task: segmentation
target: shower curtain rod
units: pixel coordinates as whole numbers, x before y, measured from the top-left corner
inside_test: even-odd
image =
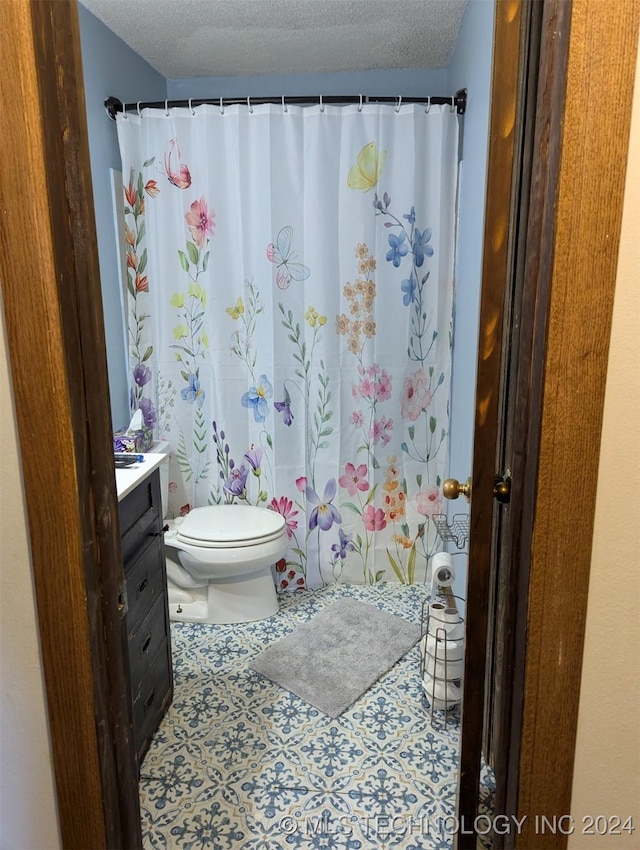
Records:
[[[450,105],[458,115],[463,115],[466,109],[467,89],[460,89],[452,96],[404,97],[349,95],[312,96],[252,97],[239,98],[235,97],[212,99],[191,99],[156,101],[152,102],[144,101],[123,104],[118,98],[112,96],[105,98],[104,105],[109,117],[114,121],[118,112],[134,112],[144,108],[158,108],[187,107],[192,108],[204,104],[224,106],[238,104],[257,105],[261,104],[308,105],[319,103],[323,105],[340,104],[395,103],[399,105],[403,103],[415,103],[429,105]]]

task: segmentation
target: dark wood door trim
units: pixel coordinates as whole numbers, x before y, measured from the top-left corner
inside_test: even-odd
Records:
[[[522,81],[526,47],[525,3],[520,0],[499,0],[496,4],[484,243],[479,329],[472,480],[473,484],[470,517],[469,567],[467,579],[467,616],[461,746],[457,815],[464,828],[456,836],[458,850],[470,850],[476,846],[476,836],[472,827],[478,806],[485,694],[484,684],[487,648],[492,547],[495,518],[493,492],[501,399],[501,375],[503,364],[503,331],[506,295],[510,281],[513,250],[512,240],[514,192],[518,190]]]
[[[518,191],[512,165],[519,152],[509,148],[507,132],[500,138],[500,70],[494,70],[476,409],[468,599],[476,605],[490,578],[490,532],[495,519],[486,495],[492,484],[497,445],[491,444],[498,408],[502,319],[509,316],[495,278],[507,279],[511,252],[517,250],[519,223],[525,226],[524,289],[519,322],[517,394],[509,398],[521,418],[516,444],[510,447],[516,459],[513,505],[505,512],[514,541],[512,577],[517,584],[499,638],[513,668],[502,710],[502,753],[496,814],[527,815],[523,834],[508,837],[507,844],[528,849],[566,847],[566,836],[536,834],[535,815],[559,816],[570,812],[573,767],[600,433],[631,107],[626,93],[632,90],[638,23],[638,2],[617,5],[615,17],[590,15],[588,0],[545,0],[543,16],[528,224],[511,214],[508,246],[502,238],[507,191]],[[479,768],[477,747],[467,748],[463,731],[459,816],[473,817]],[[486,639],[481,629],[489,620],[480,604],[480,620],[466,646],[465,679],[483,667]],[[501,50],[501,18],[516,19],[519,3],[497,1],[495,68],[510,67]],[[465,687],[463,720],[481,715],[481,695]],[[475,838],[468,822],[457,840],[458,849],[475,847]],[[507,172],[495,177],[492,165]],[[517,90],[507,71],[513,97]],[[568,84],[566,112],[563,92]]]
[[[527,635],[517,813],[528,816],[522,834],[517,837],[516,847],[537,850],[566,847],[567,835],[541,834],[535,827],[535,815],[558,816],[570,814],[575,747],[603,405],[625,181],[631,111],[629,94],[633,89],[640,9],[638,0],[607,5],[607,15],[595,14],[590,0],[572,0],[567,76],[567,90],[560,144],[560,164],[552,246],[541,240],[540,263],[550,262],[549,319],[545,337],[537,339],[532,373],[541,383],[542,399],[538,475],[535,493],[529,589],[526,615]],[[547,38],[562,36],[557,30]]]
[[[515,264],[515,295],[510,318],[514,346],[510,363],[504,364],[508,382],[505,395],[505,441],[501,468],[510,472],[512,483],[510,504],[503,510],[496,576],[496,618],[494,640],[497,655],[494,683],[494,769],[496,781],[495,813],[517,815],[518,780],[525,662],[527,645],[527,607],[531,543],[537,487],[545,345],[548,321],[555,220],[571,14],[571,4],[563,0],[548,0],[542,6],[532,6],[535,14],[541,13],[536,26],[538,47],[535,68],[530,68],[533,113],[526,118],[529,126],[523,169],[527,174],[521,195]],[[514,834],[494,835],[494,849],[513,846]]]
[[[68,0],[17,0],[5,6],[0,38],[3,67],[0,92],[3,120],[3,154],[0,158],[0,201],[3,214],[0,249],[0,271],[25,492],[61,836],[64,848],[141,847],[136,767],[133,743],[124,621],[123,578],[112,456],[109,396],[76,5]]]

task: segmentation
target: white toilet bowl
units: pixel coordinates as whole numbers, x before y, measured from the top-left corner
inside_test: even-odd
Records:
[[[151,451],[167,454],[167,461],[160,466],[161,492],[165,522],[168,528],[164,536],[170,620],[222,624],[249,622],[266,618],[277,613],[279,607],[271,567],[285,555],[288,544],[284,516],[270,509],[245,505],[218,505],[195,508],[183,518],[168,521],[169,443],[157,443]]]
[[[170,618],[179,621],[225,624],[254,621],[274,615],[279,608],[271,568],[285,554],[288,544],[284,518],[276,512],[263,508],[245,505],[219,505],[194,508],[186,517],[169,522],[169,530],[164,534]]]

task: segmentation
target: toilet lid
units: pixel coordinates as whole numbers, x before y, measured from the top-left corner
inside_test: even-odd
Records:
[[[262,544],[278,538],[283,532],[285,527],[284,517],[276,511],[258,507],[243,505],[216,505],[195,508],[186,515],[178,531],[178,539],[189,545],[211,548],[229,548]]]

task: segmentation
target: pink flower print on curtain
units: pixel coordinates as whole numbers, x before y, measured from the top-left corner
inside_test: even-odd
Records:
[[[410,376],[405,379],[403,390],[401,411],[402,417],[411,421],[415,422],[428,407],[431,401],[431,392],[428,386],[428,380],[424,370],[419,369]]]
[[[345,466],[345,472],[338,479],[340,486],[346,490],[350,496],[354,496],[359,492],[366,492],[369,488],[369,482],[367,481],[368,467],[364,464],[359,464],[357,468],[350,461]]]
[[[185,216],[188,228],[197,247],[200,248],[204,247],[206,239],[214,233],[214,222],[215,212],[209,212],[209,210],[204,196],[192,203],[189,211]]]

